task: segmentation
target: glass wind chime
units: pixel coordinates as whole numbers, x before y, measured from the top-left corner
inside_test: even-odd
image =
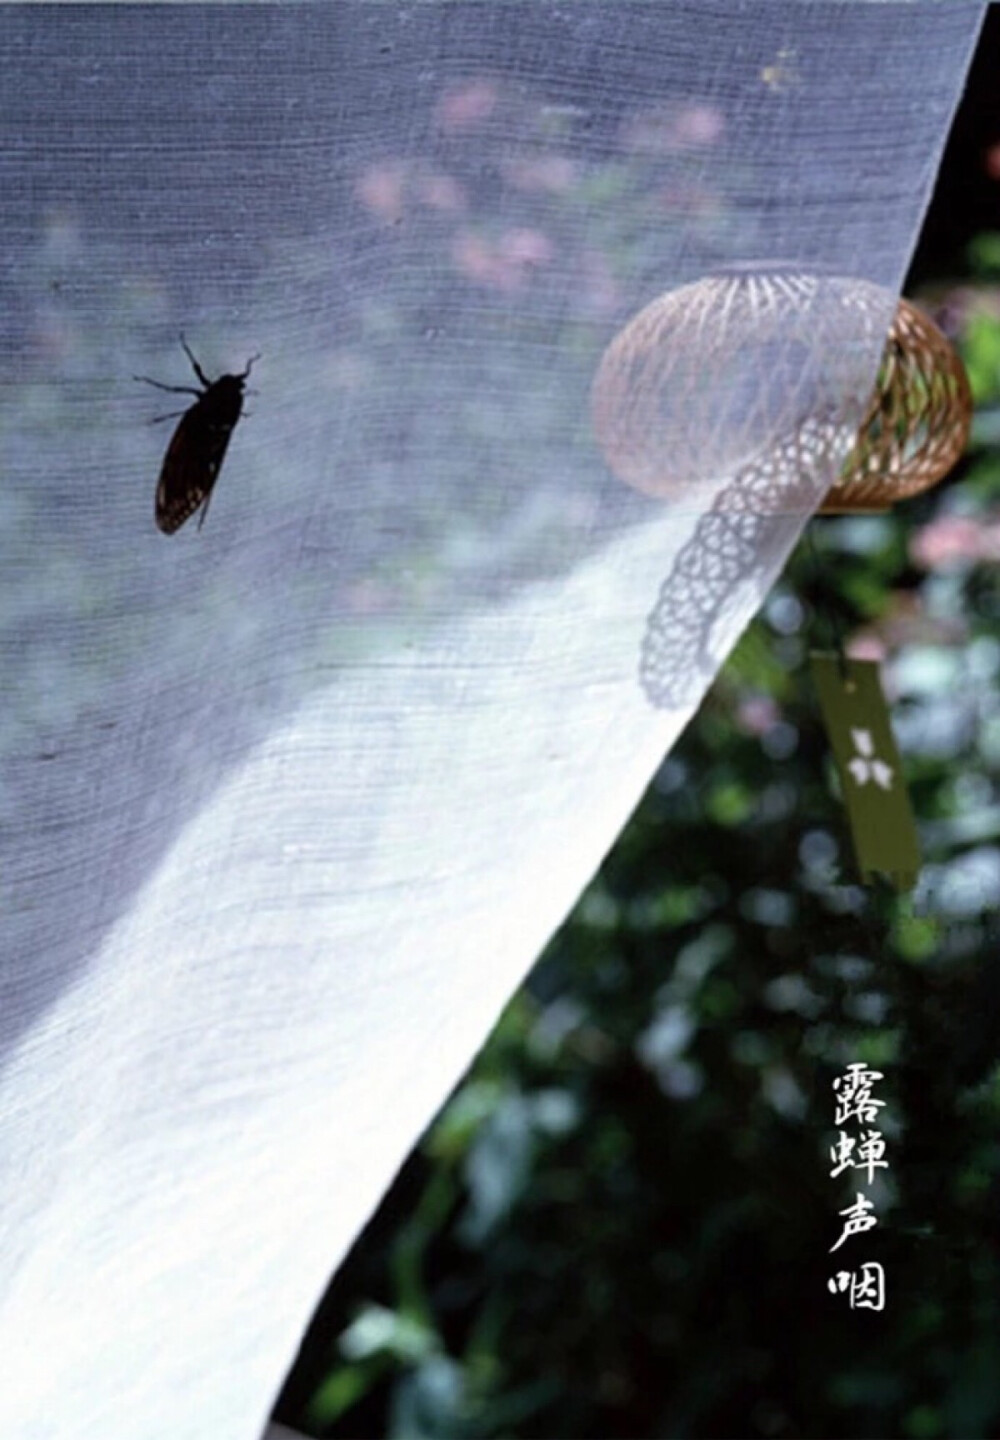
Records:
[[[697,511],[691,538],[681,547],[648,619],[641,649],[639,679],[653,705],[681,706],[712,669],[712,636],[720,618],[796,518],[815,509],[819,485],[829,485],[818,511],[823,514],[874,513],[916,495],[943,479],[964,452],[973,409],[962,361],[945,336],[921,310],[867,282],[780,265],[758,265],[719,273],[661,295],[634,317],[609,344],[596,373],[591,399],[595,436],[612,473],[642,494]],[[917,833],[876,665],[838,651],[811,655],[812,673],[844,796],[859,871],[864,881],[883,874],[899,890],[914,886],[920,866]],[[885,339],[874,390],[870,389],[871,356],[882,335]]]

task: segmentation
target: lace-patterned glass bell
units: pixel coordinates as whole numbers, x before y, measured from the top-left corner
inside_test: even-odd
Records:
[[[631,320],[608,345],[594,380],[591,398],[595,435],[611,471],[644,494],[683,503],[723,484],[737,509],[747,506],[736,490],[766,468],[769,484],[754,484],[755,504],[767,510],[802,510],[824,475],[837,474],[821,508],[826,513],[879,510],[928,488],[948,472],[965,448],[971,414],[971,395],[961,362],[952,346],[925,314],[869,282],[808,272],[785,265],[761,265],[717,274],[661,295]],[[888,331],[874,393],[867,364],[872,334]],[[784,461],[775,473],[772,457],[780,452]]]
[[[964,366],[956,350],[928,316],[904,298],[900,300],[888,335],[877,381],[853,448],[821,508],[822,513],[879,511],[924,491],[943,479],[960,459],[967,443],[972,413],[972,397]]]

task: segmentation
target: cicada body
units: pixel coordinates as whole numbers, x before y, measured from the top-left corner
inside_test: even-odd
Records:
[[[196,401],[181,417],[167,448],[157,485],[155,501],[155,518],[158,528],[165,534],[174,534],[200,507],[199,530],[207,514],[209,502],[233,433],[242,413],[245,384],[257,356],[251,357],[242,373],[224,375],[213,381],[207,378],[182,336],[181,343],[203,388],[167,386],[146,377],[136,377],[167,391],[196,395]]]

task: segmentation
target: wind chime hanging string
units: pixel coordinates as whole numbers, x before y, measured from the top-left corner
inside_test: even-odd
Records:
[[[947,475],[965,450],[972,413],[971,390],[959,355],[930,319],[908,301],[900,300],[889,331],[876,383],[853,447],[819,512],[828,515],[882,511],[931,487]],[[921,865],[919,837],[876,661],[849,658],[839,624],[830,605],[826,617],[834,638],[833,654],[815,650],[810,657],[812,675],[839,776],[858,871],[865,884],[878,886],[884,878],[898,892],[915,887]],[[815,563],[820,564],[814,543],[810,544]]]

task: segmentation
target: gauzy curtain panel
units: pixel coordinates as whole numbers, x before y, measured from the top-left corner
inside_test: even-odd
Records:
[[[9,6],[1,12],[0,423],[0,1435],[13,1440],[257,1440],[317,1296],[403,1159],[599,862],[838,470],[857,403],[871,385],[983,14],[978,3],[763,3],[753,0],[338,4]],[[637,361],[619,421],[655,429],[670,481],[650,494],[601,439],[595,378],[614,336],[659,295],[710,276],[757,287],[763,339],[736,359],[714,311],[677,397],[677,362]],[[719,504],[772,446],[777,457],[759,507]],[[850,304],[854,282],[883,301]],[[163,394],[134,375],[195,393]],[[730,563],[710,567],[719,534]]]

